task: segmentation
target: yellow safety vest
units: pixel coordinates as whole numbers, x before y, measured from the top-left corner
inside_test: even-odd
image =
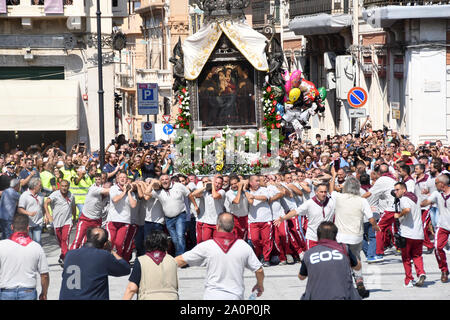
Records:
[[[75,171],[76,170],[70,169],[72,170],[66,170],[63,166],[60,170],[63,174],[63,179],[68,181],[68,182],[72,184],[72,177],[76,177],[77,175]]]
[[[85,175],[80,181],[78,185],[74,183],[76,178],[77,180],[77,177],[73,177],[70,187],[70,191],[74,196],[76,205],[77,204],[84,204],[86,197],[87,194],[90,187],[94,182],[95,181],[92,177],[92,179],[87,175]]]
[[[46,170],[45,170],[40,173],[40,177],[42,185],[43,190],[48,193],[48,194],[53,192],[53,190],[50,181],[54,176],[52,173]]]

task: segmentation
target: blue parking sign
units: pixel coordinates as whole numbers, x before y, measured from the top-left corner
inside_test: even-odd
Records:
[[[138,115],[158,115],[159,105],[158,83],[137,83],[138,107]]]

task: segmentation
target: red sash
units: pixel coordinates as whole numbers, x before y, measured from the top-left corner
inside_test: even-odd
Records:
[[[328,248],[337,250],[343,254],[347,256],[348,256],[347,249],[346,251],[345,245],[339,243],[335,241],[327,239],[322,239],[318,241],[317,245],[320,245],[328,247]]]
[[[416,185],[422,182],[424,182],[428,180],[429,177],[426,173],[423,178],[419,180],[416,181]]]
[[[26,246],[33,241],[27,232],[16,232],[12,234],[9,239],[15,242],[20,245],[25,246]]]
[[[413,193],[409,192],[407,192],[403,195],[406,197],[410,199],[416,204],[417,204],[417,200],[418,200],[417,196]]]
[[[325,210],[324,210],[328,203],[330,198],[328,197],[326,197],[325,202],[324,200],[323,204],[318,200],[316,196],[315,195],[312,199],[315,203],[321,207],[322,207],[322,210],[323,218],[325,218]]]
[[[388,172],[381,175],[384,176],[385,176],[390,178],[396,181],[398,180],[396,178],[392,173]]]
[[[405,180],[403,182],[405,183],[409,181],[409,180],[413,180],[414,182],[414,180],[411,176],[407,176]]]
[[[444,204],[447,209],[447,201],[450,197],[450,194],[446,196],[441,192],[441,196],[442,196],[444,200]]]
[[[156,250],[155,251],[147,252],[146,253],[147,257],[148,256],[158,265],[162,262],[166,254],[167,253],[162,251]]]
[[[361,185],[361,188],[367,192],[370,190],[371,186],[372,185]]]
[[[222,232],[216,232],[213,237],[213,239],[222,250],[225,254],[229,251],[236,241],[238,239],[234,233]]]

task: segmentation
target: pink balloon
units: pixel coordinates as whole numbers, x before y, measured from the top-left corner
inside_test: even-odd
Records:
[[[301,78],[302,74],[300,70],[296,70],[294,71],[293,71],[290,77],[291,87],[299,88],[301,82]]]
[[[290,91],[292,87],[291,80],[287,80],[285,84],[285,92],[287,95]]]

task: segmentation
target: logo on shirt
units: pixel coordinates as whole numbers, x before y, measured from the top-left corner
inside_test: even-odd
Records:
[[[315,264],[320,262],[322,261],[323,262],[333,260],[341,260],[343,259],[343,255],[337,250],[334,250],[330,251],[324,251],[311,254],[310,259],[311,264]]]

